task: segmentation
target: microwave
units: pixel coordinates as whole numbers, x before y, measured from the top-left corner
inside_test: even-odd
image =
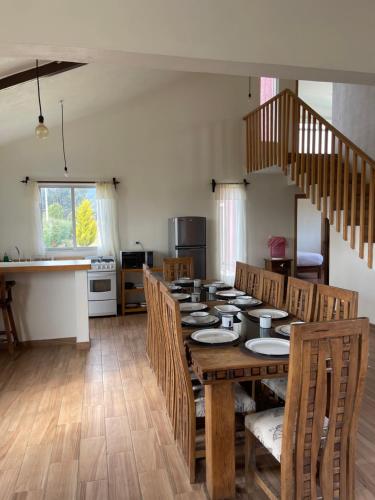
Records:
[[[120,259],[121,265],[123,269],[141,269],[145,262],[149,267],[153,267],[153,251],[120,251]]]

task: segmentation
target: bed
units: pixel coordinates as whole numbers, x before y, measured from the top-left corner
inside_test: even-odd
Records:
[[[308,273],[317,273],[317,278],[321,280],[323,265],[323,261],[324,261],[323,257],[320,253],[308,252],[303,252],[297,251],[297,274]]]

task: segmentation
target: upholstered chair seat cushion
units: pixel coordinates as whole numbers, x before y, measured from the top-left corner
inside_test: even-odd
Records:
[[[287,377],[283,377],[285,378],[280,378],[264,379],[263,378],[261,382],[272,391],[281,399],[285,401],[286,397],[287,387]]]
[[[240,384],[234,383],[235,412],[243,414],[247,413],[251,413],[256,411],[256,404],[254,400],[250,397]],[[204,386],[200,390],[194,391],[195,397],[196,417],[205,417],[205,407]],[[223,406],[225,403],[223,400]]]

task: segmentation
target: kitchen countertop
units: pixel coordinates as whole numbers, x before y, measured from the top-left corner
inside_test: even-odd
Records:
[[[91,260],[56,260],[44,261],[0,262],[0,273],[10,273],[41,272],[77,271],[91,269]]]

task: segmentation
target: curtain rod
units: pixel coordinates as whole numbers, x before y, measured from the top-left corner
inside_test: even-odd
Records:
[[[245,179],[243,179],[242,182],[216,182],[215,179],[212,179],[211,182],[212,191],[214,194],[217,185],[231,184],[238,185],[244,185],[245,189],[250,183]]]
[[[98,182],[111,182],[109,181],[59,181],[39,180],[34,181],[38,183],[53,184],[94,184]],[[115,188],[116,190],[117,185],[120,184],[120,180],[119,182],[114,176],[111,181]],[[23,180],[19,181],[22,183],[27,184],[32,180],[29,176],[26,176]]]

